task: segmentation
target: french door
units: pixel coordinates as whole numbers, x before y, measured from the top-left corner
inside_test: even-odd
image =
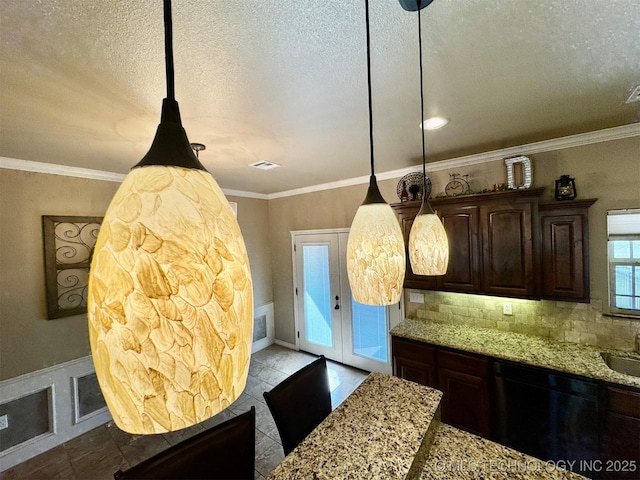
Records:
[[[387,307],[362,305],[353,299],[349,285],[346,268],[346,247],[348,235],[348,230],[327,230],[329,231],[292,232],[294,268],[296,326],[298,335],[298,344],[300,349],[343,363],[366,370],[391,373],[390,344],[389,330],[401,320],[401,303]]]

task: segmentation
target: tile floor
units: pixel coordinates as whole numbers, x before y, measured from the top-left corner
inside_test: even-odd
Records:
[[[125,469],[196,433],[246,411],[254,404],[256,408],[256,479],[263,479],[284,457],[277,429],[261,393],[270,389],[291,374],[312,361],[316,357],[306,353],[294,351],[277,345],[273,345],[252,356],[246,389],[238,400],[227,409],[209,420],[190,428],[168,434],[139,436],[126,433],[120,430],[111,422],[88,432],[0,474],[2,480],[17,480],[46,479],[75,480],[113,479],[113,473],[119,469]],[[328,366],[333,408],[340,404],[366,377],[366,372],[329,361]]]

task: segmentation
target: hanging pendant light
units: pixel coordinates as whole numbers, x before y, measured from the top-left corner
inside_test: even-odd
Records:
[[[410,262],[413,273],[420,275],[444,275],[447,271],[449,256],[449,249],[447,236],[442,222],[430,205],[426,193],[426,184],[423,189],[423,195],[421,207],[413,222],[409,237],[408,249]],[[424,119],[424,105],[423,80],[421,25],[420,10],[430,4],[432,0],[413,0],[399,0],[405,10],[418,11],[418,27],[420,66],[420,93],[421,119]],[[426,183],[425,132],[421,127],[423,180]],[[411,4],[411,8],[406,8]]]
[[[347,270],[350,285],[354,299],[360,303],[370,305],[391,305],[399,302],[401,296],[405,274],[406,260],[403,236],[397,219],[390,206],[385,202],[378,188],[374,171],[373,133],[372,112],[369,13],[368,0],[365,0],[366,18],[367,53],[368,95],[369,129],[371,169],[370,184],[364,201],[357,211],[352,223],[347,242]]]
[[[163,102],[161,121],[149,152],[127,175],[108,208],[96,244],[89,277],[88,312],[90,345],[98,381],[110,412],[119,428],[132,434],[155,434],[188,427],[211,417],[231,404],[244,390],[248,372],[252,338],[253,312],[252,284],[247,253],[237,221],[221,189],[193,153],[182,125],[174,91],[171,8],[170,0],[164,0],[167,97]]]

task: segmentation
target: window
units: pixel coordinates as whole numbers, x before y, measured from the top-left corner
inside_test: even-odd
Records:
[[[609,211],[607,217],[610,307],[612,313],[616,313],[635,316],[640,316],[640,209],[638,210],[621,210]]]

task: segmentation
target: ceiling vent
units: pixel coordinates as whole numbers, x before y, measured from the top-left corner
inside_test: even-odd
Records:
[[[638,85],[634,90],[626,101],[625,103],[630,103],[639,102],[640,100],[640,85]]]
[[[279,164],[267,161],[259,161],[249,165],[251,167],[262,170],[269,170],[281,167],[281,165]]]

